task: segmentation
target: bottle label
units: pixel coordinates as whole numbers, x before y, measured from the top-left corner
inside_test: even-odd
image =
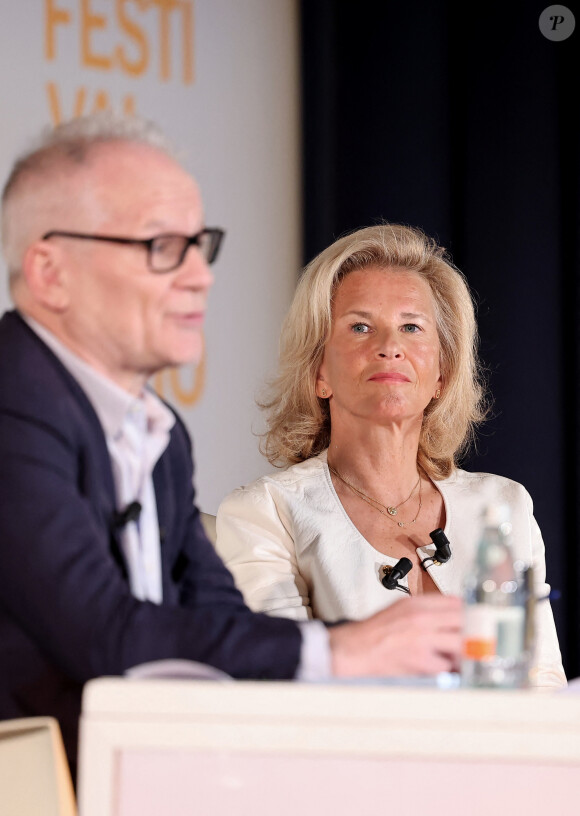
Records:
[[[472,660],[481,660],[492,657],[496,654],[496,644],[497,630],[492,608],[484,604],[474,604],[466,607],[464,621],[463,650],[463,657]]]
[[[497,653],[499,657],[512,658],[519,658],[525,650],[525,607],[521,605],[513,605],[496,610],[497,616]]]
[[[523,607],[518,605],[510,606],[494,606],[486,604],[475,604],[466,606],[464,619],[463,658],[470,660],[481,661],[496,657],[505,658],[518,658],[524,650],[524,635],[525,611]]]

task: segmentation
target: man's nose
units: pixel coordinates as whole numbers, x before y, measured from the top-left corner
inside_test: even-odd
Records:
[[[205,290],[209,289],[214,282],[214,275],[209,265],[198,248],[194,246],[190,246],[182,263],[178,270],[177,284],[186,288]]]

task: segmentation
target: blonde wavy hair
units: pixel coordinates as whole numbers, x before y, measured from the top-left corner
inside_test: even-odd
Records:
[[[472,297],[463,275],[452,263],[444,249],[418,229],[398,224],[384,224],[362,229],[342,237],[318,255],[304,270],[281,332],[279,374],[271,384],[270,397],[260,404],[267,413],[268,431],[263,435],[262,450],[272,464],[284,466],[301,462],[322,452],[330,444],[331,424],[328,401],[317,396],[314,390],[326,343],[331,333],[333,296],[341,282],[351,272],[371,267],[404,269],[418,274],[428,283],[433,296],[440,346],[441,398],[430,402],[424,412],[417,459],[419,465],[430,478],[439,479],[447,477],[455,468],[460,457],[474,439],[475,427],[484,419],[486,412],[483,377],[477,355],[477,331]]]

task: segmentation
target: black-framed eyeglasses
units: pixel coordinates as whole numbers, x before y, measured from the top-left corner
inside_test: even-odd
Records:
[[[145,247],[147,251],[147,262],[151,271],[160,273],[169,272],[177,268],[183,263],[188,249],[192,246],[196,246],[208,264],[212,264],[216,259],[226,231],[219,228],[205,228],[199,232],[191,236],[176,234],[161,234],[148,239],[137,239],[124,237],[54,230],[46,233],[42,236],[43,241],[54,237],[101,241],[127,245],[137,245]]]

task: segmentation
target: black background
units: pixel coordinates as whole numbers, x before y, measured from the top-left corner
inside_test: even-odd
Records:
[[[563,594],[553,605],[567,676],[580,676],[579,446],[579,391],[580,357],[579,196],[580,18],[577,3],[565,3],[576,16],[577,28],[567,40],[553,43],[541,34],[537,19],[549,3],[521,2],[462,4],[437,0],[407,0],[403,3],[334,0],[303,0],[301,7],[304,176],[304,262],[345,232],[385,220],[419,226],[445,246],[467,277],[476,299],[482,356],[494,402],[492,416],[480,434],[477,449],[463,464],[468,469],[499,473],[523,483],[530,492],[546,546],[548,581]]]

